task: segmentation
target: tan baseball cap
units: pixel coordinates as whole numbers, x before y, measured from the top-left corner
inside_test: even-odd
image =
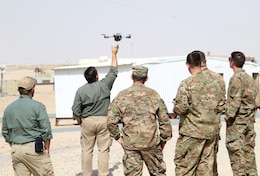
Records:
[[[148,72],[148,68],[144,66],[133,66],[132,69],[133,75],[139,76],[143,76],[143,77],[147,76]]]
[[[26,90],[31,90],[37,83],[36,79],[32,78],[33,77],[26,76],[19,80],[18,85],[18,89],[21,88],[25,89]]]

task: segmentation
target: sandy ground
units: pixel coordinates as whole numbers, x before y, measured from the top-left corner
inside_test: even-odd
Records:
[[[81,150],[79,138],[80,138],[80,130],[79,126],[73,124],[73,121],[63,121],[62,125],[58,126],[54,126],[54,119],[51,119],[53,130],[53,139],[51,145],[51,156],[56,176],[79,176],[81,172],[81,162],[80,158]],[[123,176],[123,168],[122,161],[123,151],[120,145],[114,140],[112,146],[111,145],[109,168],[110,166],[110,175],[117,176]],[[223,121],[223,126],[221,130],[221,135],[222,139],[220,142],[220,146],[218,154],[218,170],[220,176],[228,176],[232,175],[231,167],[230,167],[228,155],[227,151],[225,147],[225,125]],[[175,167],[173,162],[174,156],[175,146],[178,135],[178,125],[173,125],[173,137],[166,145],[164,151],[164,159],[166,163],[167,169],[167,176],[171,176],[175,175]],[[5,143],[3,137],[0,137],[0,176],[8,176],[13,175],[12,165],[11,160],[10,153],[10,149],[9,145]],[[256,149],[255,147],[257,161],[257,165],[260,166],[260,139],[259,135],[257,135],[256,142]],[[97,160],[98,162],[97,153],[97,149],[95,148],[93,160],[93,176],[97,176]],[[258,118],[255,126],[257,134],[258,134],[260,134],[260,118]],[[144,166],[144,176],[148,176],[149,175],[146,168]]]
[[[80,127],[74,124],[77,122],[70,120],[60,120],[59,125],[55,126],[55,118],[50,118],[53,131],[53,139],[51,143],[51,156],[56,176],[79,176],[81,172],[81,162],[80,131]],[[49,114],[55,114],[55,92],[52,85],[37,85],[34,99],[44,103]],[[221,136],[222,140],[220,142],[218,157],[218,168],[220,176],[228,176],[232,175],[231,167],[230,167],[228,154],[225,145],[225,122],[222,123]],[[123,176],[123,168],[122,161],[123,151],[120,145],[115,140],[111,147],[109,164],[110,168],[110,175],[117,176]],[[176,125],[172,125],[173,131],[173,137],[166,145],[164,151],[164,158],[167,168],[167,176],[171,176],[175,175],[175,167],[173,162],[175,147],[178,135],[178,126],[176,122]],[[12,165],[9,145],[5,143],[4,138],[0,134],[0,176],[9,176],[13,175]],[[255,149],[256,153],[257,165],[260,166],[260,118],[257,117],[255,127],[257,135],[256,140],[256,147]],[[3,111],[8,104],[18,98],[18,96],[4,96],[0,98],[0,118],[2,117]],[[11,79],[16,78],[18,79],[26,75],[34,76],[34,72],[26,70],[27,71],[15,71],[5,76]],[[93,160],[93,175],[97,176],[97,149],[95,148]],[[149,175],[145,166],[144,167],[143,176],[147,176]],[[1,118],[0,119],[0,126],[2,126],[1,122]],[[259,167],[258,169],[258,173],[260,176]],[[177,120],[172,120],[177,122]]]

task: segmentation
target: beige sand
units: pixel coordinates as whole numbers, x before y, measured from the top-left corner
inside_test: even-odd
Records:
[[[81,169],[81,150],[79,138],[80,138],[80,130],[79,126],[75,125],[73,120],[62,120],[59,122],[59,126],[55,126],[55,119],[51,117],[51,122],[53,130],[53,139],[51,143],[51,156],[56,176],[73,176],[80,175]],[[52,85],[37,85],[34,99],[43,102],[46,106],[48,113],[55,114],[55,92]],[[227,151],[225,147],[225,124],[223,121],[222,125],[220,147],[218,155],[218,168],[220,176],[230,176],[232,174]],[[114,176],[123,176],[123,168],[122,161],[123,151],[120,145],[115,140],[111,148],[109,165],[110,167],[110,174]],[[0,136],[0,176],[11,176],[13,173],[9,145],[4,140],[2,136]],[[167,167],[167,176],[171,176],[176,175],[174,171],[175,167],[173,161],[176,141],[178,136],[178,125],[173,125],[173,137],[166,145],[164,151],[164,157]],[[256,150],[257,165],[260,166],[260,118],[258,118],[255,127],[257,133],[256,144]],[[0,117],[2,117],[3,111],[8,104],[18,98],[18,96],[5,96],[0,98]],[[27,75],[34,76],[34,72],[29,70],[15,71],[5,77],[13,78],[18,78]],[[97,176],[97,150],[95,149],[93,160],[93,175]],[[144,176],[149,176],[147,170],[144,165]]]

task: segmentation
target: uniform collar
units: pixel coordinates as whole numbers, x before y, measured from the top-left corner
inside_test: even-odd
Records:
[[[246,70],[242,69],[237,71],[234,73],[238,73],[245,72],[245,71]]]
[[[28,98],[32,99],[32,97],[28,95],[21,94],[20,97],[21,98]]]

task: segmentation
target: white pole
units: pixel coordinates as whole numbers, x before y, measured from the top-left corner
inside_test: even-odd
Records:
[[[1,68],[1,88],[0,86],[1,90],[1,98],[3,95],[3,73]]]
[[[0,69],[1,79],[1,88],[0,86],[1,94],[1,98],[3,95],[3,74],[5,67],[4,65],[0,65]]]

